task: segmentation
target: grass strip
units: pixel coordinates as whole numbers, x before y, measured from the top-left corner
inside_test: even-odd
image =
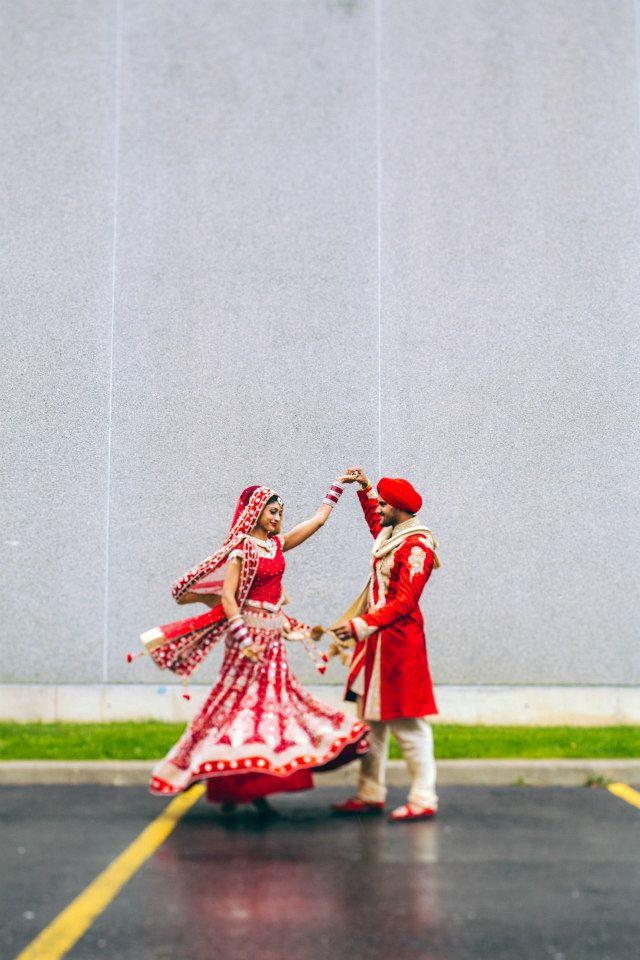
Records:
[[[473,726],[434,724],[435,753],[438,759],[496,759],[500,758],[537,759],[579,758],[602,759],[640,757],[640,726],[620,726],[587,728],[565,727]],[[184,731],[184,724],[153,722],[119,722],[115,723],[0,723],[0,760],[128,760],[158,758],[163,756]],[[401,756],[398,747],[392,737],[389,754],[393,759]]]
[[[600,759],[624,759],[640,757],[640,726],[581,727],[473,726],[438,724],[433,726],[436,758],[441,759],[571,759],[579,758]],[[396,743],[392,739],[389,756],[396,759],[401,755]]]

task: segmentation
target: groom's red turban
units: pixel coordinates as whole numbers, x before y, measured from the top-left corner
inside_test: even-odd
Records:
[[[394,507],[410,513],[417,513],[420,509],[422,505],[422,497],[408,481],[402,478],[385,478],[380,480],[377,486],[377,490],[382,500]]]

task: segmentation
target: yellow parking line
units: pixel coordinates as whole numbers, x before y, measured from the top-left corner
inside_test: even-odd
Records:
[[[632,805],[640,809],[640,793],[631,787],[623,783],[610,783],[607,788],[611,793]]]
[[[167,838],[185,813],[203,794],[205,787],[201,784],[195,786],[169,803],[158,817],[148,825],[136,839],[103,871],[17,956],[14,960],[58,960],[68,952],[116,896],[125,884]]]

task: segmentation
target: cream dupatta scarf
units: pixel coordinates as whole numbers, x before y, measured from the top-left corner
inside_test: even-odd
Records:
[[[383,528],[374,543],[371,556],[371,572],[363,589],[343,614],[325,630],[333,636],[331,643],[323,656],[326,663],[334,656],[339,655],[343,663],[349,667],[349,685],[362,669],[366,647],[366,641],[357,641],[353,638],[344,642],[333,632],[336,628],[368,612],[369,608],[374,567],[376,561],[398,548],[407,537],[419,534],[425,543],[434,554],[434,569],[440,568],[441,563],[437,554],[438,542],[430,529],[416,517],[393,528],[389,527]]]

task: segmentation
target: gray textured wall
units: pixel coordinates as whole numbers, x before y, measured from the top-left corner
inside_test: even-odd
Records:
[[[640,278],[638,87],[632,0],[192,0],[178,5],[168,0],[5,0],[0,38],[5,85],[2,164],[7,193],[3,310],[4,442],[2,680],[88,683],[164,679],[149,663],[124,664],[140,630],[181,615],[168,596],[171,580],[209,553],[224,534],[239,489],[251,481],[274,485],[285,497],[288,524],[313,512],[334,472],[356,460],[376,473],[407,474],[426,495],[425,517],[441,540],[443,566],[428,586],[424,602],[434,674],[440,683],[636,683],[640,681],[638,645],[638,451],[637,306]],[[362,586],[370,543],[350,491],[325,530],[289,558],[288,583],[295,612],[313,622],[330,620]],[[292,657],[302,676],[315,676],[299,650]],[[215,658],[200,671],[200,681],[213,674]]]

